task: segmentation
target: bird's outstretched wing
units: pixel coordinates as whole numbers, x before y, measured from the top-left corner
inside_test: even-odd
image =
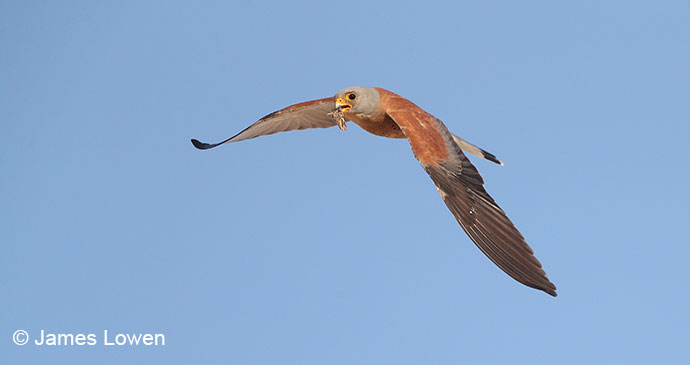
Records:
[[[337,124],[333,117],[327,114],[334,109],[334,98],[330,97],[301,103],[293,105],[269,114],[259,120],[236,135],[221,142],[212,144],[204,143],[194,139],[191,140],[193,145],[197,148],[202,150],[209,149],[227,143],[240,141],[274,133],[293,130],[299,130],[311,128],[326,128],[336,126]]]
[[[501,269],[516,280],[530,287],[541,290],[553,296],[557,296],[555,285],[550,282],[536,257],[524,238],[502,210],[484,188],[484,182],[477,170],[466,157],[448,130],[442,122],[404,98],[391,101],[402,104],[387,112],[389,116],[403,129],[416,157],[434,182],[445,203],[461,226],[480,250]]]

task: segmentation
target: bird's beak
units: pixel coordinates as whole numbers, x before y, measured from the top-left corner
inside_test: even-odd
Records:
[[[345,99],[338,97],[340,98],[336,98],[335,103],[335,109],[343,112],[347,112],[348,110],[352,108],[353,107],[344,100]]]
[[[344,113],[352,108],[352,106],[346,102],[343,98],[338,97],[335,101],[335,106],[332,112],[328,113],[328,115],[333,117],[336,121],[339,128],[343,131],[346,129],[346,118],[344,115]]]

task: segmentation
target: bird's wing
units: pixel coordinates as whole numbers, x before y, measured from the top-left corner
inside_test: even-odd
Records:
[[[192,142],[195,147],[202,150],[212,148],[230,142],[235,142],[284,131],[308,129],[309,128],[326,128],[336,126],[337,122],[333,117],[328,115],[334,108],[334,97],[327,98],[309,101],[293,105],[269,114],[259,120],[236,135],[221,142],[213,144],[204,143],[192,138]]]
[[[501,269],[516,280],[526,285],[543,291],[553,296],[557,296],[555,285],[550,282],[532,250],[523,237],[506,215],[484,188],[484,182],[477,170],[469,161],[442,122],[405,99],[400,98],[397,106],[393,105],[389,107],[388,114],[402,129],[406,135],[416,157],[434,182],[445,203],[463,229],[482,252]]]

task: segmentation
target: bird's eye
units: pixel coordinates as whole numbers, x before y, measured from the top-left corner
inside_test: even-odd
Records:
[[[349,93],[347,96],[348,99],[353,101],[357,98],[356,94],[353,93]]]

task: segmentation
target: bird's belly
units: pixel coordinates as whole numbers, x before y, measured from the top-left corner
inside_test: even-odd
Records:
[[[357,118],[352,118],[352,121],[368,132],[376,135],[391,138],[406,138],[406,137],[400,127],[390,118],[387,117],[380,121],[374,121]]]

